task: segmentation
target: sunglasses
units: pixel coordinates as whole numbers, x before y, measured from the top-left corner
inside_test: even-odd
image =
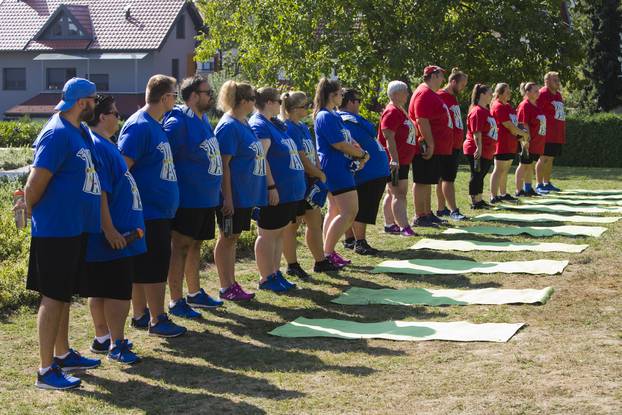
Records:
[[[215,92],[211,89],[207,90],[202,90],[196,91],[200,94],[205,94],[211,97],[212,97],[214,93]]]
[[[106,115],[111,115],[115,116],[118,120],[120,117],[120,113],[117,111],[112,111],[104,113]]]

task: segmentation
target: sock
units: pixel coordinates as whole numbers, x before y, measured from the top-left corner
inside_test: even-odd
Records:
[[[96,339],[98,343],[102,344],[103,343],[107,340],[111,339],[111,336],[109,332],[108,334],[107,334],[103,336],[95,336],[95,340]]]
[[[332,252],[328,253],[324,252],[324,254],[325,258],[329,259],[328,258],[331,254],[332,256]]]
[[[65,359],[70,353],[69,351],[64,354],[59,356],[55,356],[56,358],[61,359]]]
[[[169,303],[169,308],[173,308],[180,300],[172,301],[172,299]]]
[[[530,183],[525,182],[523,187],[524,191],[529,192],[532,190],[532,184]]]
[[[38,371],[39,375],[43,375],[42,376],[46,373],[47,373],[47,371],[51,369],[51,366],[49,366],[45,368],[39,368]]]
[[[550,182],[543,182],[543,185],[546,186],[550,184]]]
[[[194,293],[190,293],[189,292],[188,297],[194,297],[201,293],[200,289],[199,291],[198,291]]]
[[[356,240],[355,239],[354,237],[350,237],[345,239],[345,243],[352,243]]]

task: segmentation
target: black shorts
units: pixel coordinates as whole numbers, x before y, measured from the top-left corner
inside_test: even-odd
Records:
[[[498,154],[494,156],[495,158],[495,160],[504,161],[514,160],[516,156],[516,154],[512,153],[505,153],[501,154]]]
[[[384,193],[386,182],[386,177],[380,177],[382,178],[372,179],[357,186],[357,192],[359,209],[355,221],[360,223],[371,224],[371,225],[375,224],[380,202]]]
[[[557,143],[546,143],[545,146],[543,155],[546,156],[553,157],[557,157],[562,155],[562,148],[563,144]]]
[[[178,208],[176,215],[172,222],[172,230],[198,241],[215,239],[215,218],[216,210],[220,210],[220,206],[216,208]]]
[[[460,152],[455,151],[450,155],[442,155],[436,156],[439,158],[440,180],[447,182],[454,182],[456,178],[458,170]]]
[[[277,206],[267,206],[259,208],[259,218],[257,222],[258,227],[263,229],[270,230],[279,229],[291,223],[296,223],[299,201],[275,205]]]
[[[527,157],[520,156],[520,163],[523,164],[528,165],[539,160],[540,156],[539,154],[535,154],[529,153],[529,156]]]
[[[408,180],[409,176],[410,164],[407,164],[403,165],[399,165],[398,176],[400,181],[401,180]],[[389,179],[390,181],[390,176]]]
[[[432,185],[438,183],[440,178],[440,163],[438,155],[433,155],[429,160],[425,160],[421,155],[416,155],[412,162],[413,176],[414,183]]]
[[[299,217],[304,216],[308,210],[312,210],[315,208],[314,207],[310,205],[306,199],[304,199],[297,203],[296,216]]]
[[[235,236],[245,231],[250,231],[251,227],[251,220],[253,208],[235,208],[233,216],[233,228],[232,232]],[[216,210],[216,217],[219,228],[222,233],[224,226],[224,220],[223,215],[221,209]]]
[[[86,272],[80,287],[80,295],[86,297],[104,298],[122,300],[130,300],[132,296],[132,286],[134,271],[134,257],[126,257],[115,260],[100,262],[86,262]]]
[[[69,303],[73,295],[78,294],[81,282],[85,273],[85,259],[88,237],[86,233],[75,237],[32,237],[30,247],[28,272],[26,285],[27,289],[39,292],[40,294],[55,300]]]
[[[135,268],[133,282],[142,284],[155,283],[162,283],[167,281],[168,270],[171,252],[171,225],[172,221],[169,219],[154,219],[145,221],[145,238],[148,252],[135,256],[134,266]]]
[[[357,190],[356,189],[356,187],[349,187],[347,188],[340,189],[338,190],[333,192],[329,192],[334,196],[335,196],[353,191]]]

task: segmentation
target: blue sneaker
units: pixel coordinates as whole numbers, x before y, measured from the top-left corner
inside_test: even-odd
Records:
[[[444,209],[436,211],[436,216],[441,217],[446,216],[450,216],[451,212],[448,208],[444,208]]]
[[[276,292],[284,292],[289,290],[289,288],[283,285],[281,281],[278,278],[276,274],[271,274],[273,275],[268,276],[266,280],[262,283],[259,283],[258,287],[260,290],[264,290]]]
[[[550,182],[544,186],[544,189],[549,191],[549,192],[553,191],[554,192],[558,192],[562,190],[556,187]]]
[[[69,354],[64,358],[54,357],[54,361],[62,370],[67,372],[77,370],[85,370],[92,369],[98,367],[101,363],[101,359],[95,359],[89,358],[82,356],[76,351],[72,349],[69,349]]]
[[[187,329],[172,322],[168,317],[166,313],[164,313],[158,316],[158,322],[154,325],[149,324],[149,335],[169,338],[181,336],[187,332]]]
[[[458,208],[450,213],[450,218],[453,220],[460,221],[465,220],[468,218],[460,212]]]
[[[148,308],[145,308],[143,316],[138,319],[132,318],[131,319],[131,327],[133,327],[137,329],[148,329],[149,324],[150,320],[150,313]]]
[[[281,282],[281,284],[289,289],[295,288],[296,287],[296,283],[293,283],[287,280],[283,275],[279,269],[276,274],[277,279]]]
[[[101,343],[96,340],[98,339],[95,338],[90,348],[90,351],[97,354],[101,354],[108,353],[110,348],[110,342],[111,344],[110,338]],[[132,348],[133,344],[130,340],[126,339],[125,339],[130,349]]]
[[[197,308],[201,308],[214,309],[222,306],[224,303],[223,301],[216,299],[210,296],[201,288],[198,294],[194,296],[186,296],[186,300],[187,304]]]
[[[535,192],[539,195],[547,195],[549,192],[549,190],[547,190],[545,185],[541,184],[538,184],[535,189]]]
[[[201,313],[194,310],[188,305],[185,299],[181,298],[176,303],[173,307],[169,307],[169,313],[178,317],[190,319],[196,319],[202,317]]]
[[[131,365],[139,362],[142,360],[133,352],[132,352],[127,339],[122,340],[124,341],[118,340],[115,341],[115,345],[109,352],[107,357],[109,361],[110,360],[116,361],[120,363],[129,364]]]
[[[72,389],[80,386],[81,382],[80,379],[65,373],[63,371],[56,363],[53,363],[49,370],[43,375],[37,373],[37,379],[35,383],[35,386],[42,389],[55,390],[63,390]]]

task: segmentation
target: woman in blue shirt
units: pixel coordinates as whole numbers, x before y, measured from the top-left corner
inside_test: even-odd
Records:
[[[353,89],[345,89],[343,99],[338,113],[352,137],[362,148],[370,154],[370,158],[363,168],[355,173],[355,179],[358,198],[359,210],[351,229],[347,230],[344,246],[362,255],[373,255],[378,253],[377,249],[371,247],[366,240],[366,226],[375,224],[380,202],[390,173],[388,158],[385,150],[376,139],[377,129],[375,125],[371,123],[359,114],[361,100],[357,91]]]
[[[355,171],[362,168],[369,158],[369,153],[361,149],[352,138],[349,131],[344,125],[340,117],[334,110],[341,105],[343,94],[340,83],[336,80],[322,78],[316,86],[313,117],[320,166],[327,178],[326,182],[329,193],[329,209],[324,221],[324,255],[334,266],[343,267],[350,263],[335,252],[336,245],[347,229],[351,227],[358,212],[358,201],[354,176]]]
[[[268,87],[256,90],[256,100],[255,105],[257,112],[250,118],[249,123],[255,134],[260,141],[267,156],[266,173],[269,204],[260,207],[258,222],[258,237],[255,243],[255,257],[260,276],[259,288],[282,293],[296,286],[287,281],[280,271],[280,260],[282,255],[283,235],[286,227],[291,223],[295,223],[299,206],[304,197],[306,187],[303,164],[296,143],[288,135],[286,125],[276,117],[280,112],[281,101],[278,90]]]
[[[248,301],[254,297],[254,293],[246,292],[235,280],[235,262],[237,241],[242,231],[249,231],[253,207],[267,205],[266,165],[265,154],[262,146],[249,125],[247,116],[253,111],[256,95],[251,85],[230,80],[222,85],[218,98],[218,108],[225,112],[215,130],[221,152],[223,172],[222,183],[222,209],[216,212],[220,231],[214,252],[215,261],[221,283],[220,298],[232,301]]]

